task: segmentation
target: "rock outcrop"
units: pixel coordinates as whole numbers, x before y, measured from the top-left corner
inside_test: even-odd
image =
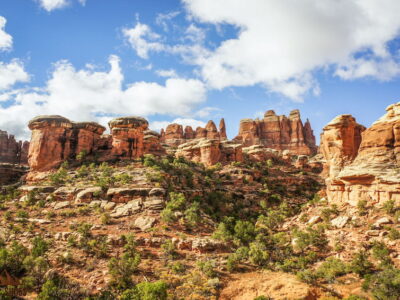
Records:
[[[329,200],[333,202],[347,202],[355,206],[359,200],[365,200],[380,205],[388,200],[393,200],[400,203],[400,101],[399,103],[391,105],[386,109],[387,113],[361,134],[361,142],[359,135],[359,129],[352,130],[350,126],[347,133],[345,129],[341,135],[337,134],[336,144],[332,142],[330,147],[325,144],[330,141],[329,136],[333,136],[330,127],[331,122],[327,127],[328,130],[324,130],[321,148],[329,167],[329,176],[326,181],[327,185],[327,195]],[[338,155],[337,152],[343,152],[343,158],[337,159]]]
[[[14,136],[9,134],[5,131],[0,130],[0,163],[22,164],[25,165],[29,162],[27,161],[28,157],[29,142],[25,141],[16,141]]]
[[[195,132],[191,126],[186,126],[184,129],[182,125],[174,123],[170,124],[166,127],[165,132],[163,128],[160,133],[161,137],[161,142],[169,146],[174,147],[178,147],[178,146],[194,139],[200,139],[202,138],[227,140],[226,132],[225,123],[224,119],[221,119],[218,130],[214,122],[210,120],[206,125],[205,128],[201,127],[197,127]]]
[[[186,142],[186,140],[184,136],[183,126],[179,124],[174,123],[170,124],[166,127],[165,133],[162,132],[162,142],[170,146],[175,146],[175,147],[181,144]],[[190,131],[190,128],[186,130]]]
[[[319,150],[325,158],[325,175],[332,178],[336,177],[343,167],[351,163],[357,155],[361,141],[361,134],[366,128],[356,122],[355,118],[350,115],[340,115],[335,118],[323,128],[323,132],[320,139],[320,146]]]
[[[87,122],[75,123],[61,116],[55,115],[49,116],[39,116],[31,120],[28,125],[32,132],[31,140],[29,148],[28,158],[31,169],[35,171],[45,171],[58,166],[64,161],[68,159],[75,159],[78,154],[90,155],[96,153],[99,148],[99,141],[105,129],[103,126],[93,122]]]
[[[148,128],[148,122],[146,119],[139,117],[122,117],[113,119],[109,122],[109,126],[111,131],[112,139],[112,154],[115,158],[126,159],[131,159],[138,158],[144,154],[144,133]]]
[[[238,144],[231,141],[221,141],[218,139],[210,139],[202,138],[193,140],[179,146],[175,154],[177,158],[181,156],[189,160],[196,162],[202,163],[207,166],[213,165],[219,162],[224,163],[224,162],[243,161],[242,148],[241,144]]]
[[[30,121],[28,126],[32,131],[28,158],[29,164],[32,170],[39,170],[44,171],[56,167],[71,155],[71,146],[70,144],[72,132],[72,122],[64,117],[58,116],[38,116]]]
[[[165,154],[165,150],[161,143],[160,142],[160,134],[154,131],[150,130],[145,130],[144,133],[143,143],[144,147],[144,153],[147,154],[152,154],[158,156]]]
[[[244,119],[240,121],[239,133],[235,140],[242,143],[246,147],[254,145],[259,145],[278,150],[290,150],[292,154],[301,155],[312,155],[316,153],[317,148],[315,144],[315,139],[309,120],[304,125],[302,123],[299,110],[295,110],[291,111],[289,117],[276,115],[273,110],[269,110],[264,114],[264,118],[261,120]]]

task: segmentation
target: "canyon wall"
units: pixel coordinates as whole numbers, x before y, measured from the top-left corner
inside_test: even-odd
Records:
[[[292,154],[299,155],[313,155],[318,151],[315,142],[315,137],[311,128],[310,122],[307,120],[305,124],[302,123],[299,110],[295,110],[291,111],[289,117],[282,115],[278,117],[273,110],[269,110],[264,114],[264,118],[261,120],[245,119],[241,120],[239,128],[239,134],[233,139],[236,141],[242,143],[244,147],[247,147],[255,145],[261,145],[267,148],[279,150],[289,150]]]
[[[356,206],[359,200],[365,200],[381,206],[386,200],[393,200],[400,203],[400,102],[387,107],[386,114],[377,121],[369,128],[365,130],[363,126],[356,123],[353,117],[346,115],[338,116],[324,128],[321,138],[321,151],[326,161],[327,175],[327,194],[329,201],[336,203],[349,203]]]

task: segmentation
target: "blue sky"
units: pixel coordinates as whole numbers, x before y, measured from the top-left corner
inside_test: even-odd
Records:
[[[1,0],[0,6],[0,128],[23,138],[28,138],[27,122],[34,116],[40,114],[61,114],[75,121],[94,120],[105,124],[111,117],[125,115],[141,115],[147,117],[155,130],[175,120],[184,124],[201,125],[212,119],[218,122],[220,117],[225,117],[229,137],[233,138],[237,133],[240,119],[260,117],[265,110],[273,109],[280,114],[288,114],[292,109],[300,108],[303,119],[309,118],[316,136],[320,134],[322,127],[339,114],[352,114],[362,124],[368,126],[382,115],[387,105],[399,101],[400,88],[399,81],[400,68],[399,49],[400,19],[396,13],[400,10],[400,2],[395,0],[342,1],[290,0],[184,0],[180,1],[170,0]]]

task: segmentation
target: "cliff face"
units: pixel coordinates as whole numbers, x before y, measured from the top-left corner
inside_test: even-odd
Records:
[[[97,123],[90,122],[78,123],[74,123],[64,117],[58,116],[38,116],[29,122],[29,127],[32,131],[31,139],[28,158],[30,167],[34,170],[47,170],[56,167],[65,160],[70,159],[74,159],[79,153],[83,152],[88,155],[95,153],[98,149],[100,136],[104,132],[105,128]]]
[[[0,163],[22,164],[26,165],[28,162],[27,157],[28,159],[28,154],[29,142],[25,141],[16,141],[14,136],[9,134],[5,131],[0,131]]]
[[[312,155],[316,153],[317,148],[315,144],[315,138],[308,119],[304,126],[300,117],[300,110],[294,110],[290,113],[289,117],[276,115],[274,111],[270,110],[264,114],[264,118],[260,120],[245,119],[241,120],[239,128],[239,133],[235,140],[242,143],[246,147],[257,145],[261,145],[268,148],[279,150],[290,150],[291,154],[302,155]]]
[[[324,130],[321,140],[321,149],[324,149],[323,154],[326,160],[331,163],[329,175],[327,179],[327,193],[330,200],[334,202],[348,202],[354,205],[360,200],[364,200],[371,201],[379,205],[388,200],[400,201],[400,102],[390,106],[386,109],[387,113],[361,134],[361,142],[358,129],[352,132],[351,125],[348,130],[338,131],[344,134],[338,134],[336,145],[340,145],[343,153],[343,158],[332,160],[331,157],[340,157],[335,153],[339,147],[329,147],[329,142],[330,130]]]

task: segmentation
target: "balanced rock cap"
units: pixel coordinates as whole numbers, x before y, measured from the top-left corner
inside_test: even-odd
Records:
[[[72,127],[72,122],[68,119],[59,115],[42,115],[36,117],[29,121],[28,126],[31,130],[36,128],[49,127]]]
[[[145,118],[136,116],[131,116],[127,117],[121,117],[112,119],[108,124],[111,129],[115,127],[124,128],[129,128],[144,127],[145,130],[148,126],[148,122]]]

